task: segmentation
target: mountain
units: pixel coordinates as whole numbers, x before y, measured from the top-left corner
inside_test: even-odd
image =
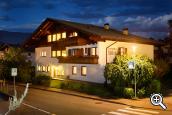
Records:
[[[0,31],[0,43],[4,43],[15,44],[20,44],[26,40],[31,34],[32,33],[28,33],[16,32],[12,32],[1,30]]]

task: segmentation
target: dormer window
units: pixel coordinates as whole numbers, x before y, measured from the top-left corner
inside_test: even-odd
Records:
[[[62,34],[62,38],[66,38],[66,32],[63,32]]]

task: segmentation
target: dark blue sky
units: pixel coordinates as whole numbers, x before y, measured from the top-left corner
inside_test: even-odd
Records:
[[[144,36],[162,38],[167,35],[168,26],[167,24],[167,20],[172,19],[172,0],[0,0],[0,29],[3,30],[13,31],[26,32],[32,32],[46,17],[50,17],[54,18],[67,20],[94,24],[102,26],[105,23],[109,22],[112,28],[121,29],[128,26],[130,32]]]

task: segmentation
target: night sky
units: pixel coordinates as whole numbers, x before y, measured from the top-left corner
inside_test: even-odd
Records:
[[[0,0],[0,30],[16,31],[21,32],[32,32],[44,19],[48,17],[60,19],[73,21],[85,23],[89,23],[98,25],[103,26],[103,24],[108,22],[112,28],[115,28],[120,30],[125,27],[128,27],[130,32],[144,36],[150,37],[161,38],[168,35],[167,33],[168,29],[167,20],[172,19],[172,0]]]

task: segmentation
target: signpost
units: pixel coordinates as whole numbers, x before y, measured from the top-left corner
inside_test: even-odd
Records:
[[[135,61],[129,61],[128,63],[128,67],[131,71],[132,69],[132,73],[133,75],[133,71],[135,68]],[[136,97],[136,76],[134,74],[134,83],[135,81],[134,85],[135,83],[135,89],[134,87],[135,91],[135,99]]]
[[[16,93],[15,82],[15,78],[17,75],[17,68],[11,68],[11,76],[13,76],[14,82],[14,93],[15,97],[17,94]]]

